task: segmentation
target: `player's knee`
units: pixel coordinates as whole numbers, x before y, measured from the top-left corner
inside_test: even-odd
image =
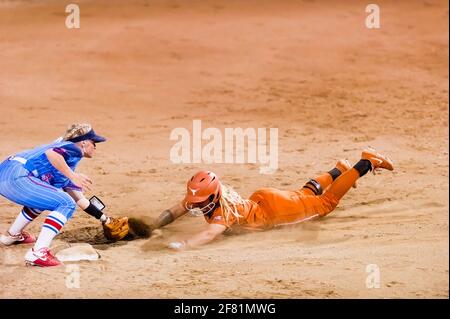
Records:
[[[67,219],[71,218],[77,207],[75,202],[71,197],[67,195],[68,196],[64,196],[64,201],[62,201],[58,207],[57,211],[64,215]]]
[[[302,187],[311,190],[316,196],[321,195],[323,192],[323,190],[320,184],[320,183],[313,179],[310,180]]]
[[[327,215],[333,211],[337,206],[339,202],[339,200],[332,196],[333,195],[327,192],[320,196],[320,198],[322,205],[320,213],[321,216],[323,216]]]

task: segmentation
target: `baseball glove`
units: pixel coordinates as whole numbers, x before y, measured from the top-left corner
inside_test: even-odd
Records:
[[[103,229],[105,237],[110,240],[117,241],[123,239],[129,232],[129,230],[128,217],[124,217],[116,218],[110,217],[110,222],[108,223],[103,224]]]

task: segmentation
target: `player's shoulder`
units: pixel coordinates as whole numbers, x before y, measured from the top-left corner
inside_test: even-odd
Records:
[[[77,147],[74,142],[68,141],[61,140],[63,141],[61,141],[58,140],[50,144],[51,145],[55,147],[61,147],[66,146],[70,147],[72,146]]]
[[[51,148],[60,150],[61,151],[66,152],[70,152],[71,155],[75,156],[82,157],[82,152],[80,148],[74,143],[69,141],[59,141],[61,142],[56,142],[52,144],[51,143]]]

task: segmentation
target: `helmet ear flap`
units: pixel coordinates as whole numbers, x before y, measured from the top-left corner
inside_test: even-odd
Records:
[[[211,194],[208,198],[209,203],[210,202],[217,203],[220,197],[220,192],[219,192],[215,194]]]

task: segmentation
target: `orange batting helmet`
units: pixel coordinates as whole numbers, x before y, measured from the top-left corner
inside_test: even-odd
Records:
[[[220,198],[221,194],[221,184],[217,176],[213,172],[209,171],[200,171],[195,174],[187,183],[187,191],[185,199],[185,205],[188,210],[192,212],[194,209],[201,210],[201,214],[207,214],[211,212],[216,206]]]

